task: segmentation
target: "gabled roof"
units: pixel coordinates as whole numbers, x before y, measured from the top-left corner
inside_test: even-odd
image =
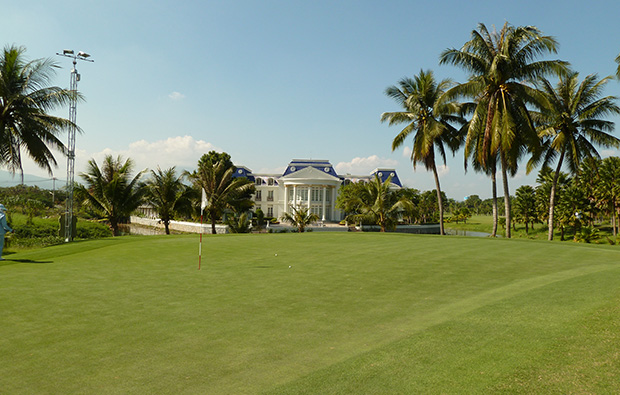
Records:
[[[307,160],[293,159],[289,164],[283,175],[284,176],[291,174],[308,167],[311,167],[318,170],[336,177],[338,176],[330,162],[327,160]]]
[[[297,168],[294,172],[290,172],[279,179],[285,182],[294,182],[298,181],[300,182],[315,181],[313,182],[319,181],[333,183],[333,184],[341,182],[340,178],[327,172],[323,170],[318,169],[312,166],[307,166],[298,171]]]
[[[380,168],[376,168],[371,174],[371,176],[378,175],[382,182],[384,182],[391,176],[392,176],[391,183],[396,185],[402,188],[402,185],[400,180],[394,169]]]

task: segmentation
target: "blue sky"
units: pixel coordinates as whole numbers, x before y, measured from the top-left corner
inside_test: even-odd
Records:
[[[460,48],[480,22],[500,28],[506,20],[513,25],[534,25],[560,42],[559,54],[549,57],[568,61],[584,76],[593,72],[603,76],[615,73],[614,59],[620,51],[620,3],[609,1],[393,1],[53,1],[35,1],[2,4],[3,18],[0,30],[3,45],[15,44],[25,46],[28,59],[55,57],[60,67],[54,84],[68,88],[71,60],[54,55],[66,48],[90,53],[95,62],[77,64],[82,78],[78,87],[88,100],[78,105],[77,120],[84,133],[76,138],[76,181],[90,157],[100,161],[106,153],[134,158],[138,169],[175,166],[179,169],[194,169],[199,156],[213,149],[230,153],[236,165],[243,165],[257,172],[282,172],[291,159],[329,159],[339,173],[367,174],[376,167],[394,167],[406,186],[427,190],[434,189],[433,177],[420,166],[414,172],[406,148],[391,152],[391,141],[400,129],[379,123],[381,112],[400,110],[384,93],[385,88],[424,69],[432,69],[438,77],[464,81],[466,76],[454,67],[438,65],[438,55],[446,48]],[[490,197],[490,181],[484,175],[463,171],[463,152],[457,152],[441,170],[442,187],[450,197],[460,200],[469,194]],[[524,167],[510,183],[513,192],[519,185],[535,183],[535,175],[525,176]],[[65,179],[66,160],[59,154],[54,176]],[[46,175],[28,160],[23,164],[27,174]],[[620,95],[620,82],[610,82],[606,94]],[[605,155],[618,155],[617,151],[601,151]],[[68,109],[61,109],[58,115],[68,116]]]

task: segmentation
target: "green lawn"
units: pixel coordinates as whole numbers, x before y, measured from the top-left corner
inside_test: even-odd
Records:
[[[517,240],[366,233],[314,233],[302,234],[225,235],[204,237],[202,271],[197,270],[198,237],[193,235],[129,237],[80,242],[10,255],[0,266],[0,393],[14,394],[125,393],[227,393],[377,393],[610,393],[620,389],[620,250],[616,247]]]
[[[473,215],[466,223],[460,222],[458,224],[455,222],[445,223],[445,229],[463,230],[479,232],[492,233],[493,219],[491,215]],[[535,240],[548,240],[548,229],[546,224],[536,223],[533,229],[530,225],[527,234],[523,223],[513,223],[513,229],[511,233],[513,238],[523,238]],[[592,241],[593,243],[600,244],[609,244],[607,238],[614,239],[610,225],[608,223],[596,225],[599,237]],[[573,241],[574,237],[574,233],[573,228],[567,228],[564,235],[565,241]],[[561,241],[561,234],[560,230],[557,226],[554,231],[554,240]],[[498,225],[497,236],[505,236],[505,227]]]

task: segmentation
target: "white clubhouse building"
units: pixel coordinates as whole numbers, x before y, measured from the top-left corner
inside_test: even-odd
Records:
[[[353,182],[367,182],[377,175],[383,182],[391,176],[392,187],[401,189],[402,185],[394,169],[376,169],[368,175],[356,176],[348,174],[339,176],[328,160],[299,160],[295,159],[290,162],[283,174],[258,174],[243,166],[236,166],[236,177],[246,177],[255,183],[256,191],[253,197],[256,209],[260,208],[267,217],[279,218],[286,212],[292,213],[292,207],[304,207],[318,215],[322,222],[338,222],[344,218],[344,214],[334,206],[341,186]]]

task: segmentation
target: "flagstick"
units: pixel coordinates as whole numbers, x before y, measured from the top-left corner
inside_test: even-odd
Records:
[[[202,245],[203,223],[203,216],[204,210],[208,205],[208,201],[205,189],[203,188],[202,187],[201,207],[200,228],[200,234],[199,255],[199,265],[198,270],[202,269],[201,268],[201,263]]]
[[[203,214],[201,209],[201,214],[200,231],[200,235],[199,254],[199,263],[198,270],[201,270],[201,258],[202,242],[203,224]]]

